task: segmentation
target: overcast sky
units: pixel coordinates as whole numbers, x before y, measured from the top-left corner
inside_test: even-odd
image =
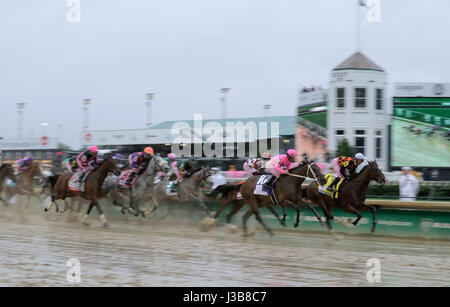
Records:
[[[219,88],[231,87],[227,115],[235,117],[263,116],[263,104],[273,104],[271,115],[294,115],[298,88],[312,84],[328,87],[329,71],[355,51],[355,22],[356,0],[98,0],[81,0],[81,23],[69,23],[66,16],[68,9],[66,0],[1,0],[0,5],[0,99],[1,109],[0,136],[11,138],[16,136],[17,123],[16,102],[29,103],[25,111],[25,136],[41,136],[40,122],[48,122],[47,135],[58,136],[57,126],[61,123],[63,142],[79,147],[79,133],[83,125],[82,98],[92,98],[91,124],[95,130],[145,128],[145,93],[156,92],[153,121],[193,119],[193,112],[203,113],[204,118],[221,118]],[[362,22],[362,51],[388,72],[390,85],[394,82],[450,82],[450,1],[446,0],[381,0],[381,23]]]

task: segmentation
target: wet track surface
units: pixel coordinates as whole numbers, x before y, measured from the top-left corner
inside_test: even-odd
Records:
[[[263,230],[257,229],[255,236],[243,238],[241,232],[228,234],[223,227],[219,226],[206,233],[200,231],[198,225],[184,218],[179,220],[175,217],[161,222],[156,217],[146,220],[129,216],[110,219],[111,227],[107,229],[102,228],[94,211],[91,215],[91,226],[81,226],[79,215],[45,213],[35,208],[23,214],[17,208],[0,209],[0,286],[72,286],[65,278],[69,268],[66,264],[70,258],[78,258],[81,263],[81,286],[375,286],[450,286],[450,247],[448,242],[364,237],[343,236],[337,241],[327,235],[281,231],[276,231],[274,237],[268,236]],[[366,265],[369,258],[378,258],[381,263],[381,282],[374,284],[367,281],[366,274],[369,269]]]

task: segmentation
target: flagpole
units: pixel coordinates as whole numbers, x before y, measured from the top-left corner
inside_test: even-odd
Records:
[[[356,51],[361,51],[361,45],[360,47],[361,42],[360,31],[360,7],[361,3],[360,0],[356,0],[357,3],[356,8],[356,18],[355,22],[356,30]]]

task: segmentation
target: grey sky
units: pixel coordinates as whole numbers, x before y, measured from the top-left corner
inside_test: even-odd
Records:
[[[57,124],[62,124],[63,142],[79,147],[79,135],[82,125],[81,100],[92,97],[91,125],[96,129],[145,128],[145,93],[156,92],[153,121],[192,119],[194,112],[201,112],[205,118],[220,118],[219,88],[231,87],[227,114],[234,117],[263,116],[262,104],[274,104],[272,115],[291,115],[295,113],[297,91],[300,86],[313,84],[327,86],[330,70],[355,51],[355,0],[323,0],[319,1],[279,0],[81,0],[81,23],[68,23],[66,17],[67,9],[66,0],[1,0],[0,5],[0,98],[1,110],[0,137],[16,137],[17,119],[15,103],[20,102],[30,103],[25,112],[27,135],[40,136],[39,121],[49,122],[47,134],[57,136]],[[381,23],[362,22],[362,51],[389,73],[389,82],[450,82],[450,0],[419,1],[381,0]]]

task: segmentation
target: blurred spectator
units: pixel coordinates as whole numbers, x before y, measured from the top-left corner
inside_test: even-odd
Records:
[[[220,171],[220,168],[216,167],[212,167],[214,168],[211,168],[212,175],[211,176],[211,180],[213,184],[212,184],[211,188],[214,189],[221,185],[226,184],[227,182],[225,178]]]
[[[399,184],[400,200],[403,201],[415,201],[419,190],[419,182],[417,178],[412,174],[411,173],[412,169],[409,167],[403,167],[402,170],[402,174],[399,179]]]

